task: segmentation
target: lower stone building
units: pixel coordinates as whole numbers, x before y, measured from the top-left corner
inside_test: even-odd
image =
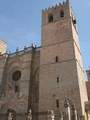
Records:
[[[0,67],[2,70],[2,74],[1,78],[2,78],[0,89],[1,100],[0,107],[0,113],[6,113],[8,110],[9,109],[15,110],[18,113],[23,114],[22,119],[23,120],[23,116],[24,116],[28,109],[28,104],[29,96],[32,96],[31,94],[29,95],[29,90],[32,91],[33,91],[33,96],[34,94],[33,99],[32,97],[34,104],[36,112],[38,108],[38,84],[39,70],[38,70],[40,59],[40,48],[37,48],[36,51],[34,61],[34,66],[33,66],[36,71],[34,72],[35,76],[34,80],[31,83],[30,80],[30,74],[33,74],[31,70],[32,64],[32,59],[31,61],[32,56],[32,52],[31,48],[26,48],[22,51],[20,51],[13,54],[4,54],[0,56]]]

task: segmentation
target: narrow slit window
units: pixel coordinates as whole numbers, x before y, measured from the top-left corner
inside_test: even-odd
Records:
[[[76,24],[76,19],[73,19],[73,24]]]
[[[59,108],[59,99],[57,99],[56,102],[56,107]]]
[[[76,30],[76,26],[77,22],[75,18],[73,16],[72,21],[73,25],[75,28]]]
[[[77,23],[76,19],[73,15],[72,20],[73,24],[76,25]]]
[[[58,62],[59,60],[58,56],[56,56],[56,60],[54,61]]]
[[[57,77],[57,83],[59,83],[59,77]]]
[[[15,93],[19,92],[19,86],[15,85]]]

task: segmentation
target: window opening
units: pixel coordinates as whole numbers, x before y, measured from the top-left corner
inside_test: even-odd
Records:
[[[59,83],[59,77],[57,77],[57,83]]]
[[[15,85],[15,93],[19,92],[19,86]]]
[[[12,74],[12,78],[14,81],[18,81],[21,77],[21,71],[18,70],[16,71]]]
[[[56,107],[59,108],[59,99],[57,99],[56,102]]]
[[[57,55],[56,58],[56,62],[60,61],[59,60]]]
[[[53,22],[53,15],[51,13],[48,17],[48,21],[49,23]]]
[[[60,17],[64,17],[64,11],[61,11],[60,13]]]

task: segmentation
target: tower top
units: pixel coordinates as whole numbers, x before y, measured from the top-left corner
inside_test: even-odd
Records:
[[[54,23],[58,21],[65,20],[69,18],[70,18],[70,7],[69,0],[66,0],[62,2],[58,4],[57,4],[54,6],[47,8],[42,11],[42,26],[45,25],[47,25],[49,23]]]
[[[68,0],[61,2],[57,4],[54,6],[48,7],[50,8],[46,8],[42,11],[45,12],[50,11],[54,9],[65,7],[69,5],[69,0]]]

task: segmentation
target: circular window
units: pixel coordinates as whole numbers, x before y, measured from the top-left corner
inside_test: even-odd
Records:
[[[14,81],[18,81],[21,77],[21,71],[18,70],[16,71],[12,74],[12,78]]]

